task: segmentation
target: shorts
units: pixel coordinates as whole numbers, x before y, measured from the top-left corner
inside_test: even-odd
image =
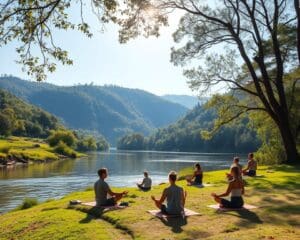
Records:
[[[108,199],[107,199],[105,203],[100,205],[101,206],[112,206],[116,205],[116,202],[114,198],[110,198]]]
[[[223,207],[228,208],[241,208],[244,204],[243,198],[241,197],[231,197],[231,200],[230,201],[226,199],[221,198],[221,203]]]
[[[145,187],[138,185],[137,185],[139,189],[144,190],[142,191],[147,191],[151,190],[151,187]]]
[[[250,176],[256,176],[256,170],[251,170],[247,171],[245,175]]]
[[[160,209],[162,214],[169,215],[180,215],[183,210],[177,213],[169,213],[167,209],[166,205],[162,204],[161,209]]]

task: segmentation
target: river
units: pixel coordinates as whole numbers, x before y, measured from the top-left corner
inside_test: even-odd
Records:
[[[59,198],[71,192],[83,190],[92,186],[97,179],[97,170],[102,167],[109,168],[109,175],[107,182],[112,186],[120,187],[129,186],[133,186],[143,178],[143,171],[147,170],[155,185],[162,182],[167,182],[167,175],[170,170],[177,171],[185,167],[191,167],[199,161],[204,171],[222,169],[229,167],[235,154],[200,153],[158,152],[160,151],[125,151],[111,150],[107,152],[98,152],[90,153],[86,158],[63,160],[46,164],[36,164],[28,166],[19,166],[0,168],[0,213],[6,212],[21,204],[24,198],[35,198],[40,201],[44,201],[48,199]],[[246,160],[246,155],[240,155],[241,159],[241,164],[245,164]]]

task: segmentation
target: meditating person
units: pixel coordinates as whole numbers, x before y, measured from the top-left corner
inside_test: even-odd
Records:
[[[242,196],[244,193],[244,187],[243,180],[238,176],[240,176],[239,167],[235,166],[231,168],[231,174],[233,177],[229,182],[229,184],[226,192],[222,194],[218,195],[215,193],[210,194],[214,197],[215,201],[219,203],[220,207],[229,208],[241,208],[244,204],[244,202]],[[229,200],[222,198],[228,196],[230,193],[230,200]]]
[[[138,184],[140,183],[137,183],[138,188],[144,191],[147,191],[151,189],[152,181],[147,171],[144,172],[144,177],[142,183]]]
[[[108,171],[106,168],[102,168],[98,170],[99,180],[95,182],[94,187],[95,196],[96,200],[96,205],[97,207],[106,206],[112,206],[116,205],[119,200],[129,192],[125,191],[121,192],[123,193],[116,193],[111,190],[109,186],[105,180],[108,176]]]
[[[188,183],[186,183],[190,186],[191,185],[202,185],[203,173],[203,172],[199,163],[198,163],[196,164],[195,165],[195,170],[192,177],[190,177],[186,178],[186,179]]]
[[[177,174],[174,170],[169,173],[169,180],[170,186],[164,189],[164,190],[160,199],[159,200],[152,196],[151,197],[155,204],[157,208],[159,208],[163,214],[174,215],[178,215],[183,214],[186,197],[187,196],[186,192],[184,192],[183,188],[176,185]],[[163,204],[166,199],[167,205]]]
[[[248,161],[246,169],[243,170],[243,175],[252,176],[256,176],[257,165],[257,161],[254,159],[254,155],[253,153],[249,153],[248,156]]]
[[[235,168],[235,166],[239,168],[239,173],[241,178],[242,174],[242,165],[239,164],[239,157],[234,157],[232,165],[230,167],[230,171],[234,166]],[[234,177],[230,174],[232,173],[226,173],[228,180],[230,180]]]

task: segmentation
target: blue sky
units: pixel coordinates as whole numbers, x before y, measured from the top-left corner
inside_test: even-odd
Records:
[[[69,51],[70,56],[74,61],[73,66],[63,66],[59,65],[56,72],[48,76],[47,82],[59,85],[69,85],[89,83],[93,82],[94,85],[114,84],[124,87],[143,89],[158,95],[169,94],[179,94],[196,95],[188,87],[186,80],[182,74],[182,68],[174,66],[170,61],[170,48],[174,45],[172,34],[176,28],[179,15],[172,17],[170,21],[170,27],[164,28],[160,37],[158,38],[153,37],[148,39],[141,37],[126,44],[119,44],[118,39],[117,28],[111,25],[107,26],[105,32],[101,34],[99,25],[95,16],[88,16],[88,22],[92,25],[94,36],[90,39],[75,31],[61,32],[55,33],[56,44]],[[13,43],[0,48],[0,74],[11,74],[26,79],[31,79],[22,70],[22,66],[15,63],[17,56],[15,50],[15,46]]]

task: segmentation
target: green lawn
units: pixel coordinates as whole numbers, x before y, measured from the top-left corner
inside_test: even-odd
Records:
[[[214,203],[210,193],[215,192],[220,193],[226,189],[225,171],[206,172],[204,176],[204,182],[213,184],[213,186],[203,188],[187,187],[184,180],[179,181],[179,185],[184,186],[188,193],[186,207],[202,214],[201,216],[191,216],[185,221],[181,219],[172,219],[168,222],[155,218],[145,211],[149,209],[154,209],[153,203],[150,199],[151,194],[159,197],[165,185],[155,186],[151,192],[142,192],[136,189],[128,188],[129,194],[124,200],[130,202],[130,207],[120,210],[100,213],[98,209],[80,206],[70,207],[67,202],[72,199],[79,199],[83,201],[93,201],[94,195],[92,189],[71,194],[59,200],[54,200],[43,203],[29,209],[11,212],[0,216],[0,239],[150,239],[243,239],[247,240],[256,239],[289,239],[293,240],[300,239],[300,177],[299,173],[300,167],[282,166],[260,167],[258,173],[261,177],[247,179],[245,201],[249,204],[256,205],[261,207],[248,212],[246,211],[218,213],[206,206]],[[190,174],[189,170],[181,171],[181,176]]]
[[[39,162],[45,162],[55,160],[59,160],[60,156],[54,152],[54,149],[47,144],[44,140],[40,139],[29,138],[21,137],[9,137],[4,139],[0,139],[0,157],[5,157],[9,154],[20,158],[24,158],[28,159],[32,162],[38,161]],[[78,154],[77,152],[78,157],[83,156],[83,154]]]

